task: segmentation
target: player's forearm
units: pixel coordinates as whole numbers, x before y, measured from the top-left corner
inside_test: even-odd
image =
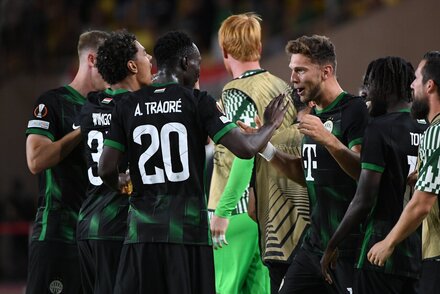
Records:
[[[390,232],[385,239],[390,246],[394,247],[411,234],[419,227],[423,220],[428,214],[435,202],[436,197],[435,194],[429,195],[430,193],[423,192],[416,190],[413,196],[404,209],[397,223]]]
[[[249,185],[250,180],[252,173],[253,163],[253,159],[246,160],[238,158],[235,158],[232,165],[228,180],[216,209],[215,212],[216,215],[222,217],[226,217],[230,216],[232,211],[236,206],[239,200]]]
[[[28,167],[33,174],[37,174],[46,169],[53,167],[63,160],[81,141],[81,134],[79,129],[71,132],[66,135],[58,141],[53,142],[48,139],[43,139],[27,138],[31,142],[27,142],[26,150]],[[34,134],[29,136],[35,136]]]
[[[359,178],[361,170],[360,159],[360,152],[356,152],[348,148],[333,135],[331,139],[325,146],[332,156],[338,163],[339,165],[344,171],[346,173],[355,180],[357,181]]]
[[[353,200],[350,204],[345,214],[343,219],[328,243],[327,248],[334,249],[352,232],[359,229],[360,224],[366,219],[374,204],[373,200],[368,202],[360,195],[356,194]],[[375,191],[371,193],[376,193]]]

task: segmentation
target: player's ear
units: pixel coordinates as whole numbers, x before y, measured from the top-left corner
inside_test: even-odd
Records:
[[[180,64],[181,66],[184,71],[187,71],[188,67],[188,59],[185,55],[183,58],[181,58]]]
[[[323,78],[326,79],[331,75],[333,74],[333,66],[329,64],[325,65],[324,65],[322,69]]]
[[[96,57],[93,53],[89,53],[87,56],[87,60],[88,64],[90,67],[94,67],[96,63]]]
[[[138,72],[137,66],[135,62],[133,60],[129,60],[127,63],[127,67],[130,72],[134,74],[137,74]]]

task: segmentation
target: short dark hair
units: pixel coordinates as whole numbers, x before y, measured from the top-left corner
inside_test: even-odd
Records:
[[[98,49],[96,66],[99,72],[105,81],[111,85],[115,84],[123,80],[128,76],[129,72],[127,65],[127,61],[136,59],[137,49],[135,42],[137,37],[125,30],[121,30],[112,33]]]
[[[184,57],[187,55],[193,54],[195,51],[192,39],[185,33],[178,31],[171,31],[160,37],[157,41],[155,45],[153,50],[157,65],[158,68],[169,67],[176,65],[180,58]]]
[[[303,36],[298,38],[294,40],[290,40],[286,45],[285,49],[288,54],[301,54],[309,58],[312,62],[320,65],[331,64],[336,72],[336,68],[337,64],[336,59],[335,47],[328,37],[319,35],[315,35],[311,36]]]
[[[368,66],[364,79],[364,86],[367,90],[369,100],[374,97],[384,99],[388,103],[392,98],[396,101],[404,100],[409,103],[412,99],[412,95],[411,84],[415,77],[413,65],[400,57],[387,56],[389,57],[380,58],[372,61]]]
[[[77,46],[78,56],[80,56],[82,52],[88,49],[92,50],[97,51],[99,46],[103,44],[103,43],[110,35],[109,33],[104,31],[98,30],[91,30],[83,33],[79,36],[78,44]]]
[[[440,51],[430,51],[426,53],[425,53],[423,57],[425,64],[421,71],[422,75],[422,81],[424,85],[428,80],[433,80],[434,82],[437,86],[437,93],[440,94]]]

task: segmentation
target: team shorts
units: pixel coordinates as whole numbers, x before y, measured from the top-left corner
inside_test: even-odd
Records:
[[[422,268],[421,277],[419,281],[419,294],[425,294],[440,293],[440,257],[425,259],[422,262]]]
[[[354,268],[354,257],[339,257],[335,269],[330,269],[330,274],[334,284],[330,284],[325,281],[321,271],[320,261],[321,256],[310,252],[304,248],[300,248],[296,254],[292,263],[289,267],[285,276],[281,284],[279,293],[284,294],[312,294],[331,293],[340,294],[353,293],[352,291]]]
[[[78,240],[78,244],[81,272],[81,277],[83,288],[83,294],[105,294],[112,293],[116,277],[123,241],[99,240]]]
[[[44,293],[59,294],[77,294],[82,293],[81,280],[79,272],[80,270],[77,244],[68,244],[60,242],[46,241],[31,241],[29,248],[29,253],[28,276],[27,281],[26,294],[40,294]]]
[[[418,279],[406,277],[396,275],[383,273],[378,271],[370,270],[359,269],[355,270],[355,274],[354,293],[359,294],[387,293],[392,294],[417,294]]]
[[[213,250],[211,246],[205,245],[195,245],[160,243],[136,243],[134,244],[124,244],[122,250],[115,286],[114,294],[142,294],[146,293],[177,294],[215,294],[215,283],[213,259]]]

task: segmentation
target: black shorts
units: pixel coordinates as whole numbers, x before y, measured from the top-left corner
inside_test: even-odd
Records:
[[[211,246],[207,246],[162,243],[138,243],[136,244],[127,244],[123,245],[120,262],[116,279],[115,294],[157,293],[166,294],[215,294],[215,281],[213,259],[213,250]]]
[[[44,241],[31,241],[29,248],[29,255],[28,274],[26,292],[28,294],[58,293],[67,294],[73,294],[82,293],[81,280],[79,273],[80,270],[77,244],[68,244],[60,242]]]
[[[320,262],[321,256],[310,252],[303,248],[300,248],[296,254],[293,261],[288,270],[282,282],[280,292],[278,293],[287,294],[313,294],[330,293],[341,294],[352,293],[353,278],[354,270],[354,257],[340,257],[337,261],[336,268],[330,270],[330,274],[334,283],[330,285],[327,283],[321,273],[321,269]]]
[[[440,257],[433,258],[422,260],[422,268],[421,277],[419,281],[419,294],[425,294],[440,293]]]
[[[391,274],[385,274],[385,273],[372,270],[368,270],[358,269],[355,273],[354,293],[359,294],[389,293],[390,294],[414,294],[418,293],[417,288],[418,284],[418,280],[414,278],[405,277]]]
[[[265,266],[266,265],[268,269],[270,278],[270,284],[271,294],[277,294],[279,291],[280,286],[283,279],[289,267],[290,263],[282,262],[274,262],[270,261],[272,262],[266,262]]]
[[[113,292],[114,285],[122,247],[124,241],[90,240],[81,240],[77,242],[78,246],[80,260],[82,285],[83,285],[83,294],[107,294]]]

